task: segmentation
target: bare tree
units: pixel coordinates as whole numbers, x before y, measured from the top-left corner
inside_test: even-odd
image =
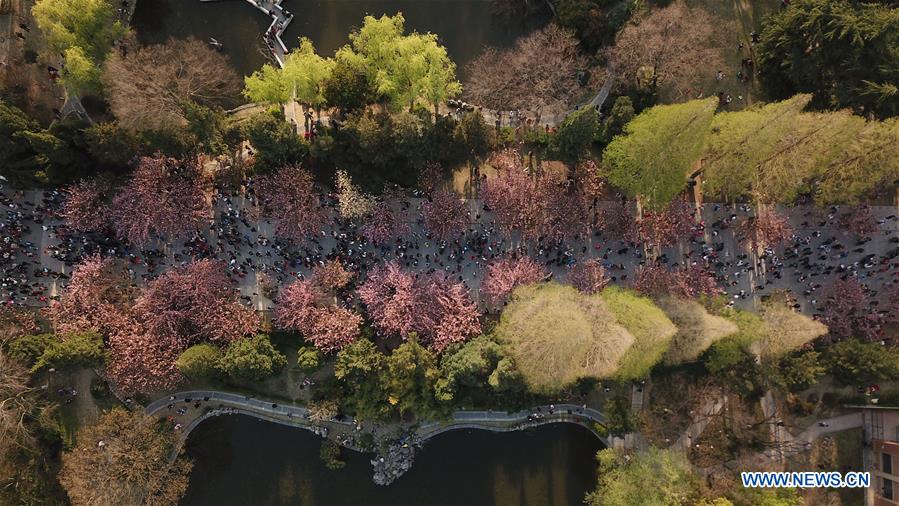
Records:
[[[107,62],[103,78],[111,108],[122,125],[133,130],[160,130],[186,124],[185,105],[191,102],[199,105],[210,106],[222,105],[239,94],[240,80],[227,58],[196,39],[177,40],[171,39],[164,44],[145,47],[124,56],[117,54],[112,55]]]
[[[635,24],[629,24],[619,32],[614,45],[606,51],[622,86],[635,86],[642,89],[657,88],[661,94],[670,99],[683,100],[695,95],[703,79],[726,66],[720,49],[725,46],[724,35],[729,30],[725,22],[701,8],[687,6],[683,0],[677,0],[666,7],[654,10]]]
[[[519,109],[535,111],[545,107],[567,108],[579,87],[577,73],[586,68],[587,62],[572,32],[551,24],[545,28],[518,40],[513,48],[506,50],[488,48],[477,58],[469,64],[468,71],[469,78],[465,84],[465,92],[468,100],[480,106],[502,110]]]

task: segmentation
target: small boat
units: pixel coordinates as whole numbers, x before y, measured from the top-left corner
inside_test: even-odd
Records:
[[[214,38],[210,37],[209,44],[211,46],[217,50],[218,51],[219,51],[223,50],[224,46],[221,42],[218,41]]]

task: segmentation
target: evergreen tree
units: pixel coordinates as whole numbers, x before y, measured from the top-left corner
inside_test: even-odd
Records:
[[[852,107],[861,112],[872,112],[882,117],[899,114],[899,67],[896,63],[899,58],[899,9],[890,6],[844,0],[794,0],[783,9],[767,17],[757,50],[759,70],[770,93],[777,98],[785,98],[797,92],[813,92],[815,104],[822,107]]]
[[[640,198],[648,209],[661,209],[675,196],[685,189],[689,173],[705,147],[717,99],[711,98],[672,105],[662,105],[647,109],[626,125],[625,134],[617,137],[607,146],[603,154],[603,162],[609,172],[610,181],[629,195]]]

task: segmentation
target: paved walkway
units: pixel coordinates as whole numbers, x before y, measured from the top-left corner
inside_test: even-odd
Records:
[[[332,420],[315,422],[309,420],[309,410],[302,406],[281,403],[233,393],[210,390],[193,390],[174,393],[151,402],[144,408],[147,415],[171,417],[173,422],[182,424],[181,434],[184,438],[210,412],[218,410],[218,414],[229,412],[247,414],[306,429],[342,428],[354,431],[356,426],[353,422]],[[497,431],[519,430],[544,424],[561,422],[576,423],[586,426],[595,432],[590,423],[606,424],[606,417],[600,411],[584,406],[560,404],[540,406],[511,413],[503,411],[455,411],[447,421],[423,422],[415,432],[422,441],[451,430],[470,428]],[[185,408],[185,414],[178,413],[178,408]]]
[[[693,422],[689,425],[685,431],[671,447],[673,449],[678,449],[684,451],[688,450],[704,431],[711,422],[713,416],[717,415],[723,408],[727,401],[726,396],[721,396],[707,401],[702,405],[698,414],[693,418]]]
[[[451,430],[472,429],[500,432],[518,431],[553,423],[573,423],[591,430],[608,448],[610,440],[598,432],[594,424],[605,424],[606,418],[601,412],[584,406],[560,404],[537,407],[513,413],[498,411],[455,411],[447,421],[425,422],[419,426],[402,427],[392,424],[378,431],[378,426],[371,427],[366,431],[373,435],[378,453],[372,461],[375,483],[383,485],[389,484],[411,468],[416,450],[432,438]],[[346,420],[309,421],[309,412],[305,407],[289,404],[282,404],[233,393],[208,390],[195,390],[175,393],[152,402],[144,410],[150,416],[164,417],[179,434],[179,444],[170,458],[175,459],[191,431],[208,418],[225,415],[239,414],[310,431],[324,438],[329,438],[348,448],[358,451],[366,451],[360,442],[361,426]],[[619,441],[612,441],[617,445],[625,444]],[[405,434],[398,438],[397,433]]]
[[[471,219],[464,243],[445,246],[428,238],[420,217],[421,198],[392,201],[393,207],[402,207],[401,218],[409,221],[410,234],[399,243],[381,248],[361,240],[358,225],[337,221],[332,199],[326,204],[335,217],[334,224],[302,246],[276,240],[271,221],[259,219],[257,203],[245,193],[217,196],[209,227],[198,231],[201,249],[189,238],[168,242],[158,241],[154,248],[134,249],[97,234],[67,234],[51,210],[60,203],[60,193],[14,192],[4,188],[0,193],[0,299],[17,305],[44,306],[59,292],[73,266],[87,255],[97,253],[125,259],[136,283],[141,284],[168,269],[199,257],[212,257],[223,261],[247,303],[257,310],[271,310],[275,304],[259,289],[257,274],[268,271],[282,285],[310,272],[310,267],[326,258],[339,257],[362,277],[370,266],[393,259],[418,272],[438,268],[465,282],[476,301],[486,265],[493,259],[524,251],[547,266],[557,280],[565,280],[569,264],[599,257],[616,283],[628,284],[644,259],[641,248],[595,235],[551,249],[537,245],[523,247],[515,236],[509,237],[499,231],[494,218],[477,200],[468,200]],[[823,216],[808,207],[790,210],[796,237],[788,249],[780,248],[761,260],[767,274],[762,274],[732,232],[739,222],[752,214],[752,207],[705,204],[701,212],[706,229],[663,251],[670,264],[699,262],[715,272],[730,301],[741,307],[752,307],[760,296],[785,289],[795,295],[804,312],[815,313],[819,288],[843,275],[856,275],[886,301],[886,288],[897,276],[895,240],[899,237],[894,207],[876,207],[873,212],[879,230],[862,246],[835,227],[836,213]],[[713,228],[717,235],[703,238]]]

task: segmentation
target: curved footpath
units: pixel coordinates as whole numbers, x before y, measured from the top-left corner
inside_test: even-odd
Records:
[[[494,432],[510,432],[555,423],[573,423],[589,429],[606,446],[610,445],[609,439],[599,433],[595,424],[605,425],[607,419],[600,411],[583,406],[559,404],[536,407],[512,413],[500,411],[455,411],[449,420],[426,422],[411,430],[409,434],[396,441],[383,441],[373,463],[375,483],[388,485],[411,468],[415,451],[431,438],[451,430],[468,429],[486,430]],[[240,414],[311,431],[323,437],[329,437],[343,446],[360,452],[365,451],[357,441],[358,429],[353,422],[331,420],[320,422],[309,421],[309,411],[301,406],[266,401],[239,394],[208,390],[179,392],[152,402],[144,409],[149,416],[171,416],[185,407],[192,415],[179,426],[181,443],[185,441],[190,432],[204,420],[219,415]]]

